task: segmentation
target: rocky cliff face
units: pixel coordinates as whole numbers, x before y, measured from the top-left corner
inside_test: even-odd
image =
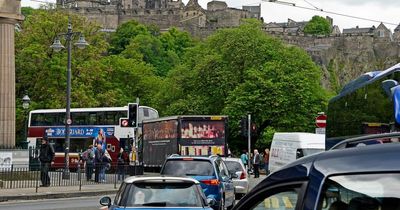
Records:
[[[370,36],[349,36],[327,37],[290,36],[271,34],[280,38],[288,44],[295,45],[300,47],[307,51],[312,58],[321,68],[323,76],[322,79],[321,84],[326,88],[333,91],[339,91],[341,87],[350,81],[367,72],[379,70],[383,70],[400,62],[400,47],[399,42],[392,41],[387,38],[382,38]]]

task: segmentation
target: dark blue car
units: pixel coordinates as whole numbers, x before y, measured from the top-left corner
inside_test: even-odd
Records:
[[[396,134],[384,135],[377,135],[373,138],[356,141],[350,141],[346,143],[347,146],[339,146],[335,149],[300,159],[288,165],[282,169],[270,175],[258,185],[242,199],[238,203],[233,210],[291,209],[304,210],[400,210],[400,145],[399,141],[400,133]],[[361,141],[380,140],[390,139],[396,143],[367,145]]]
[[[212,208],[217,209],[231,209],[234,205],[235,200],[234,187],[232,177],[236,177],[236,174],[230,174],[225,164],[221,158],[217,156],[203,157],[192,157],[173,155],[171,157],[167,158],[161,170],[161,175],[172,176],[187,176],[198,180],[207,198],[212,199],[216,201]]]

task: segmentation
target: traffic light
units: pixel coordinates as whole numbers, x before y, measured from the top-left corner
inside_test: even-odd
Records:
[[[240,131],[242,136],[247,137],[248,135],[248,121],[247,117],[243,117],[240,122]]]
[[[138,115],[138,104],[136,103],[129,103],[128,106],[128,127],[137,127],[138,125],[138,121],[137,117]]]
[[[255,123],[251,123],[251,134],[252,136],[256,136],[257,134],[257,127]]]

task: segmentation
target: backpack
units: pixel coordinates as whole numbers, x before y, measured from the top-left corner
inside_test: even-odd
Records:
[[[93,155],[91,150],[89,149],[87,150],[82,154],[82,158],[84,161],[93,160]]]

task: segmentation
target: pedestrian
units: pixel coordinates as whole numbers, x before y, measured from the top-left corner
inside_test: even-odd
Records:
[[[99,177],[102,165],[102,159],[103,153],[102,146],[101,144],[97,144],[95,149],[94,152],[94,160],[95,178],[95,182],[100,182]]]
[[[42,185],[39,186],[43,187],[47,187],[50,186],[50,178],[48,172],[53,162],[53,160],[55,153],[53,148],[49,143],[47,138],[43,138],[41,144],[42,142],[40,149],[39,159],[41,163],[41,181]]]
[[[121,177],[123,181],[125,178],[125,176],[126,166],[129,160],[128,159],[126,153],[123,148],[120,148],[120,151],[117,157],[117,165],[118,181],[122,180],[121,179]]]
[[[106,175],[105,177],[106,170],[110,169],[111,165],[109,157],[107,156],[105,152],[102,153],[101,162],[100,172],[99,176],[100,182],[106,182]]]
[[[85,162],[85,164],[86,180],[88,181],[92,179],[92,177],[94,166],[94,156],[93,145],[90,145],[88,149],[82,154],[82,158]]]
[[[246,150],[243,150],[241,156],[240,155],[241,160],[247,171],[249,170],[248,167],[248,155]]]
[[[255,149],[254,152],[253,159],[252,159],[254,174],[254,178],[258,178],[259,176],[259,166],[261,162],[260,158],[261,158],[259,154],[257,149]]]
[[[264,168],[267,176],[269,173],[269,158],[270,152],[268,148],[267,147],[264,151],[264,157],[263,155],[264,161]]]

